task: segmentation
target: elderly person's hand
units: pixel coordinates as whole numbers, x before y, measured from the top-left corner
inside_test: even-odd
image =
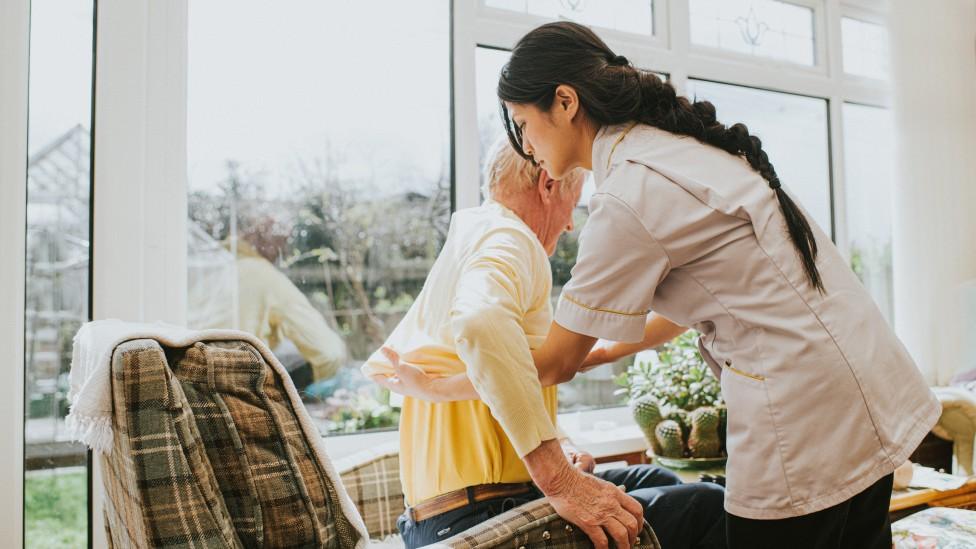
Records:
[[[640,503],[609,482],[592,475],[577,472],[558,489],[547,494],[548,500],[560,516],[583,530],[593,543],[596,549],[608,549],[610,538],[618,548],[633,547],[643,524],[643,509]]]
[[[605,480],[583,472],[569,463],[558,441],[554,439],[545,441],[523,458],[533,479],[546,496],[557,513],[564,519],[580,528],[590,539],[597,549],[607,549],[612,538],[617,548],[628,548],[633,546],[643,525],[643,507],[636,500]]]

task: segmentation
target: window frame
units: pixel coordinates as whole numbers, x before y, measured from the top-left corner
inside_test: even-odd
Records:
[[[28,96],[29,38],[30,13],[29,1],[0,2],[0,119],[0,258],[0,285],[4,290],[0,295],[0,324],[6,328],[0,331],[0,347],[11,353],[12,360],[5,361],[4,383],[0,393],[0,414],[9,419],[0,424],[0,484],[6,487],[6,496],[0,500],[0,529],[9,538],[23,543],[24,525],[24,389],[25,378],[24,343],[26,266],[26,235]]]

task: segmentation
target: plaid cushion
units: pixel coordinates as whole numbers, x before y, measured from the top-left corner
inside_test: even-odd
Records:
[[[181,359],[175,361],[175,374],[182,384],[197,424],[206,441],[211,462],[221,464],[217,478],[238,532],[244,545],[281,548],[326,547],[352,547],[358,536],[339,508],[337,494],[306,441],[279,376],[265,363],[256,349],[243,342],[196,343]]]
[[[139,340],[120,345],[113,354],[112,374],[114,442],[112,454],[102,457],[106,494],[105,511],[111,544],[118,547],[219,548],[242,548],[214,481],[214,476],[189,409],[185,406],[182,389],[173,379],[160,346],[155,341]]]
[[[399,456],[397,450],[390,450],[383,452],[371,453],[367,456],[354,456],[345,467],[337,462],[343,485],[362,516],[371,538],[379,539],[398,532],[396,525],[397,519],[405,510],[404,496],[399,475]]]
[[[439,543],[436,547],[466,548],[506,546],[516,548],[543,547],[547,549],[564,548],[592,548],[592,544],[584,533],[558,516],[545,497],[517,507]],[[636,547],[648,549],[661,549],[657,539],[649,525],[645,522]]]

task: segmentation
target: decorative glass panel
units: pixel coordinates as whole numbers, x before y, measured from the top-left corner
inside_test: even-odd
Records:
[[[890,62],[887,29],[881,25],[844,17],[842,21],[843,63],[845,73],[873,78],[882,79],[888,78]]]
[[[451,205],[449,3],[439,0],[408,2],[295,0],[287,10],[273,9],[264,1],[212,0],[189,4],[188,136],[190,237],[189,254],[189,321],[193,327],[239,327],[264,339],[287,367],[324,434],[397,427],[397,411],[389,406],[388,394],[362,376],[358,367],[382,344],[416,297],[447,234]]]
[[[486,6],[539,16],[556,20],[562,19],[574,21],[584,24],[631,33],[647,35],[653,35],[653,0],[485,0]]]
[[[810,66],[815,65],[814,14],[811,8],[773,0],[690,0],[691,41],[695,44],[722,49],[744,54],[770,58]]]
[[[698,80],[688,80],[688,97],[711,101],[715,106],[718,119],[728,125],[738,122],[746,123],[751,133],[759,137],[784,186],[826,232],[831,234],[830,163],[829,152],[827,100]]]
[[[892,241],[892,220],[895,172],[894,167],[894,124],[891,111],[881,108],[845,103],[843,109],[846,216],[848,238],[852,267],[871,294],[888,321],[893,323]]]
[[[33,0],[31,4],[27,204],[25,356],[25,412],[24,483],[25,547],[85,547],[88,542],[87,454],[84,445],[71,441],[66,433],[65,422],[72,339],[79,327],[89,319],[90,209],[90,176],[93,1]]]

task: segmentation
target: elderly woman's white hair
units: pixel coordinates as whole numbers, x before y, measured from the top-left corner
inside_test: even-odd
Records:
[[[485,197],[497,200],[516,195],[534,187],[538,182],[542,169],[517,153],[510,144],[506,136],[502,135],[491,147],[485,164],[483,176],[484,184],[482,191]],[[585,173],[582,169],[575,169],[559,182],[559,192],[574,191],[584,183]]]

